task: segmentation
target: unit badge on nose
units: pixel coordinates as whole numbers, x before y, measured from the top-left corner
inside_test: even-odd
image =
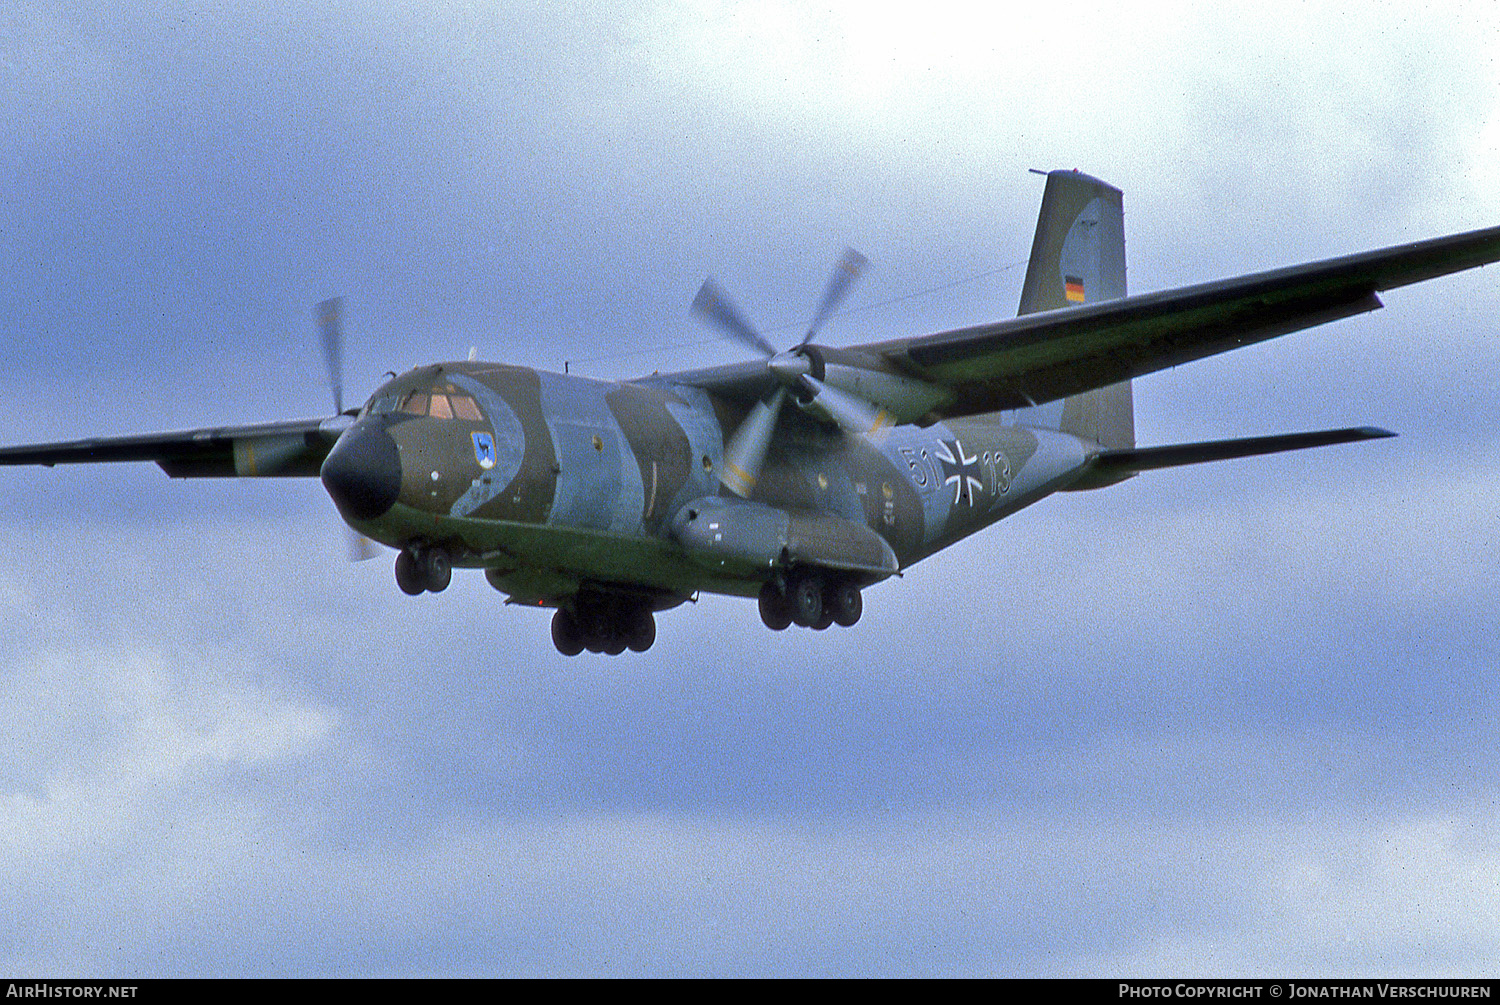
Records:
[[[481,468],[487,470],[493,468],[495,464],[495,452],[492,434],[488,432],[474,432],[472,435],[476,459]]]

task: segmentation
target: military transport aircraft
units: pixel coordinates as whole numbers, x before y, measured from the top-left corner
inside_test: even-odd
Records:
[[[934,334],[835,348],[814,339],[866,264],[858,252],[845,252],[800,343],[782,351],[766,340],[710,279],[692,304],[695,313],[762,357],[749,362],[610,382],[474,360],[420,366],[383,384],[360,409],[343,406],[341,300],[321,303],[319,322],[336,404],[333,417],[0,449],[0,465],[153,460],[172,477],[319,476],[346,523],[361,534],[396,550],[395,581],[408,595],[443,591],[454,567],[479,569],[511,602],[555,608],[551,637],[562,654],[648,650],[656,636],[654,615],[704,591],[756,597],[768,628],[853,626],[862,614],[862,590],[1055,491],[1103,488],[1146,470],[1391,436],[1378,428],[1354,428],[1140,448],[1135,445],[1131,378],[1380,307],[1378,292],[1500,260],[1500,227],[1164,292],[1127,297],[1121,191],[1075,170],[1048,173],[1017,318]]]

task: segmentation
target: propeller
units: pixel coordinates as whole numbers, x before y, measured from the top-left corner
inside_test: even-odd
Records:
[[[755,351],[769,358],[778,354],[776,348],[759,333],[713,278],[705,279],[691,305],[691,311],[706,322],[717,326],[721,331]]]
[[[334,441],[353,424],[353,417],[345,414],[343,403],[343,297],[333,297],[319,303],[316,308],[317,324],[336,413],[320,425],[322,433]],[[380,554],[380,548],[376,543],[344,524],[346,551],[349,562],[355,562],[373,558]]]
[[[861,276],[869,264],[869,259],[854,249],[846,247],[829,280],[809,328],[798,347],[811,342],[823,324],[845,297],[848,291]]]
[[[781,353],[760,333],[711,276],[706,279],[692,302],[692,312],[699,318],[767,359],[767,368],[782,384],[767,399],[757,402],[726,443],[720,480],[726,488],[745,499],[753,493],[780,416],[789,386],[815,411],[850,433],[870,432],[889,422],[889,416],[858,397],[828,386],[810,374],[811,367],[803,348],[812,342],[824,323],[832,315],[868,265],[868,258],[852,248],[845,248],[826,286],[804,337],[791,349]]]
[[[343,325],[342,321],[343,297],[334,297],[317,304],[318,328],[329,379],[329,384],[334,400],[336,414],[343,414]]]

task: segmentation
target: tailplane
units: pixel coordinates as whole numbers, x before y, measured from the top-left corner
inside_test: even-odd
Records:
[[[1347,443],[1394,437],[1394,433],[1374,426],[1177,444],[1145,448],[1107,449],[1098,454],[1081,479],[1069,488],[1082,489],[1105,487],[1143,471],[1240,458]]]

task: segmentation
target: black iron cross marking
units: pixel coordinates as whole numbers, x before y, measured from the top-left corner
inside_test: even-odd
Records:
[[[935,452],[943,468],[944,485],[953,485],[955,489],[954,506],[961,501],[972,507],[974,503],[974,490],[983,491],[983,484],[977,476],[979,472],[978,455],[966,456],[960,442],[956,438],[951,441],[939,441]]]

